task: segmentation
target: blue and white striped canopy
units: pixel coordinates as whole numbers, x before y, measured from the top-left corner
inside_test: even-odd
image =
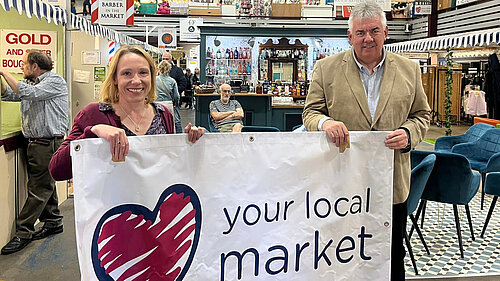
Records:
[[[500,28],[495,28],[481,31],[477,31],[458,34],[440,36],[436,37],[422,39],[390,44],[385,45],[386,50],[397,53],[402,52],[419,52],[433,50],[445,50],[448,48],[454,49],[455,48],[480,47],[486,47],[492,44],[500,44]]]

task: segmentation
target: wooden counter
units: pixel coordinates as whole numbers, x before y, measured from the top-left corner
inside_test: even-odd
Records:
[[[280,108],[287,109],[285,108],[294,109],[303,109],[304,107],[304,105],[298,104],[274,104],[276,105],[272,105],[273,110],[274,109],[276,108]]]

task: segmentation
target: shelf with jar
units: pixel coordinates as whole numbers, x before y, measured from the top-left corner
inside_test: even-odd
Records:
[[[222,58],[216,59],[218,58],[211,58],[207,57],[206,59],[207,61],[212,60],[227,61],[251,61],[251,58],[247,59],[242,59],[236,58],[238,59],[230,58],[231,59]]]

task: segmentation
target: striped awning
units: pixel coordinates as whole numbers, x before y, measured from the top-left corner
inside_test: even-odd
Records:
[[[413,52],[435,50],[445,50],[448,48],[455,49],[453,48],[484,47],[491,46],[491,44],[500,44],[500,28],[495,28],[481,31],[477,31],[458,34],[448,35],[409,41],[390,44],[385,45],[385,48],[390,51],[395,53],[404,52]]]
[[[28,18],[35,16],[40,20],[44,17],[49,23],[53,22],[57,25],[62,25],[74,30],[79,30],[93,36],[98,36],[118,43],[132,45],[138,45],[145,49],[145,50],[157,53],[162,53],[165,51],[158,48],[121,33],[98,24],[92,24],[91,21],[81,16],[70,13],[70,20],[68,26],[68,22],[66,10],[63,9],[44,2],[40,0],[0,0],[0,4],[5,11],[11,11],[12,8],[18,11],[21,16],[23,10]]]

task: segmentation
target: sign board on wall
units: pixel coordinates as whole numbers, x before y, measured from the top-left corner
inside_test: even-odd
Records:
[[[415,1],[413,6],[414,16],[417,15],[429,15],[431,14],[432,6],[431,1]]]
[[[18,30],[14,30],[2,29],[0,33],[1,34],[0,45],[0,54],[1,62],[0,67],[12,73],[22,74],[21,65],[22,67],[22,59],[28,49],[36,49],[42,51],[52,58],[53,62],[54,71],[56,71],[57,47],[57,31]]]
[[[91,21],[92,23],[96,22],[100,24],[111,25],[134,25],[134,9],[133,0],[93,0],[92,3]]]
[[[200,32],[199,25],[200,27],[203,23],[203,19],[201,18],[181,18],[180,21],[180,40],[183,41],[198,42],[200,39]]]
[[[177,47],[177,43],[176,30],[174,29],[160,28],[158,31],[158,48],[163,49],[175,50]]]

